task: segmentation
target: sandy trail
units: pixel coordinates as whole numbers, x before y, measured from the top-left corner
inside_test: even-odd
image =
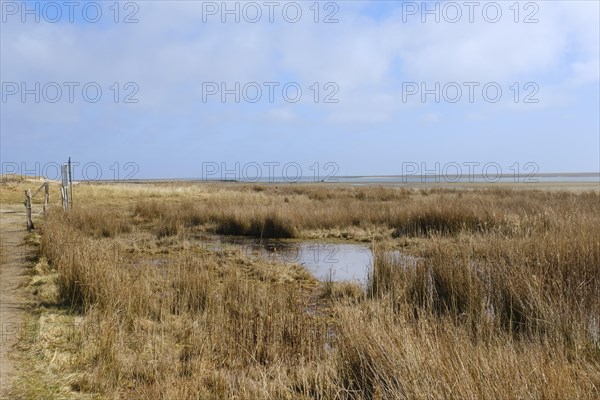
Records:
[[[0,210],[0,246],[2,246],[2,254],[0,258],[0,397],[6,394],[17,375],[11,355],[14,346],[17,342],[28,304],[25,291],[22,286],[26,279],[25,273],[29,262],[28,258],[33,255],[33,250],[25,245],[23,241],[27,233],[25,226],[25,212],[23,206],[13,206],[1,205]]]

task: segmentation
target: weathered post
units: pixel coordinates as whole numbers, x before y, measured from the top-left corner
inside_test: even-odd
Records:
[[[31,191],[26,189],[25,193],[26,197],[25,202],[26,211],[27,225],[27,230],[30,231],[34,229],[34,227],[31,216],[32,206],[32,202]]]
[[[44,204],[43,209],[43,213],[44,211],[45,213],[49,203],[49,182],[47,181],[45,181],[44,185],[45,191]]]
[[[70,197],[69,202],[70,202],[71,210],[73,207],[73,191],[72,174],[71,159],[69,156],[68,163],[68,176],[69,184],[68,188]]]
[[[61,170],[62,178],[61,189],[61,193],[63,205],[63,208],[66,212],[68,210],[69,198],[69,192],[68,188],[69,186],[68,168],[68,164],[63,164]]]
[[[61,185],[60,191],[61,195],[61,199],[63,210],[67,211],[66,210],[65,204],[66,206],[65,199],[65,191],[63,187]]]

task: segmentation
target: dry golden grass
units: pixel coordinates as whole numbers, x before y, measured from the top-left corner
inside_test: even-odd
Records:
[[[598,398],[600,394],[600,238],[600,194],[593,192],[578,193],[537,191],[359,188],[349,187],[163,184],[159,185],[79,185],[75,210],[67,213],[55,209],[44,218],[41,245],[42,258],[33,281],[43,308],[38,338],[30,345],[41,365],[51,365],[61,387],[68,387],[71,394],[95,394],[102,398],[150,399],[279,399]],[[331,237],[373,241],[376,263],[365,293],[353,284],[314,281],[303,268],[247,258],[228,250],[210,251],[197,237],[203,231],[266,237]],[[383,255],[385,249],[403,246],[421,257],[414,266]],[[66,340],[47,334],[66,322],[55,315],[58,309],[77,322]]]
[[[44,179],[38,178],[14,175],[0,175],[0,204],[24,204],[25,196],[24,191],[30,189],[33,195],[44,183]],[[50,199],[52,203],[60,203],[60,193],[59,184],[55,181],[50,181]],[[44,200],[44,188],[31,200],[34,206],[33,212],[37,212],[41,211]]]
[[[592,207],[597,199],[597,192],[572,193],[560,192],[524,191],[501,189],[477,189],[461,191],[441,188],[413,190],[404,188],[364,187],[340,187],[313,185],[265,185],[164,183],[154,184],[78,185],[76,193],[77,203],[91,201],[95,209],[105,208],[108,213],[128,211],[124,206],[128,205],[135,215],[147,222],[159,222],[161,237],[175,234],[180,226],[200,226],[217,233],[260,237],[339,238],[367,241],[391,235],[399,237],[411,236],[454,235],[460,232],[477,233],[494,231],[503,234],[520,234],[519,230],[544,228],[544,224],[558,223],[558,217],[552,213],[579,213],[579,206]],[[572,199],[580,199],[576,205]]]

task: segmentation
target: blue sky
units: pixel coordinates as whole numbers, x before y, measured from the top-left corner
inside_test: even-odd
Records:
[[[315,23],[314,2],[278,2],[270,23],[265,2],[228,2],[228,7],[240,7],[240,23],[231,14],[221,21],[221,2],[171,1],[120,2],[117,24],[111,2],[81,2],[71,23],[63,3],[62,17],[54,24],[55,12],[40,2],[28,2],[28,10],[39,10],[40,22],[22,12],[23,2],[2,2],[1,59],[1,156],[4,172],[12,168],[34,170],[71,156],[76,162],[101,166],[103,178],[113,178],[115,162],[119,163],[120,176],[126,175],[123,164],[137,164],[136,178],[201,177],[205,162],[232,167],[265,162],[297,163],[306,176],[314,164],[336,163],[340,175],[401,174],[403,163],[414,162],[434,167],[436,163],[498,163],[506,174],[514,164],[535,163],[541,172],[588,172],[600,170],[599,79],[599,3],[595,1],[520,2],[517,16],[512,2],[480,2],[470,23],[465,3],[428,2],[428,10],[439,8],[439,23],[432,14],[422,14],[422,2],[319,2],[319,23]],[[207,95],[207,84],[233,88],[240,83],[240,103],[234,101],[235,95]],[[102,98],[94,104],[84,97],[81,87],[91,83],[102,90]],[[286,85],[302,89],[298,102],[287,101],[280,89]],[[91,14],[98,4],[103,14],[95,24],[81,14],[86,3]],[[39,104],[32,93],[22,98],[22,87],[34,90],[39,82]],[[74,99],[70,103],[65,82],[74,82]],[[255,17],[256,4],[263,17],[254,24],[243,19]],[[275,97],[271,103],[265,82],[273,82]],[[257,85],[263,92],[257,103],[245,100],[253,97]],[[298,7],[303,12],[297,23],[290,23]],[[137,103],[125,103],[125,95],[132,94]],[[137,23],[122,22],[130,13]],[[331,12],[334,23],[322,22]],[[527,15],[538,22],[523,23]],[[497,5],[502,13],[494,23]],[[63,92],[57,97],[54,81]],[[433,91],[422,99],[422,89]],[[468,97],[470,87],[474,88],[472,102]],[[318,86],[319,102],[313,101]],[[333,103],[323,102],[328,93]],[[503,93],[495,97],[496,87]]]

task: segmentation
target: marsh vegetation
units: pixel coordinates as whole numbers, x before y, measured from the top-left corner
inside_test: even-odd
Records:
[[[197,184],[79,185],[75,210],[66,213],[54,208],[42,221],[39,261],[30,285],[40,307],[36,339],[28,343],[39,364],[48,366],[60,387],[51,389],[69,396],[96,394],[103,398],[176,399],[399,399],[428,398],[597,398],[600,394],[600,195],[596,192],[554,192],[502,189],[476,189],[472,190],[253,185]],[[368,243],[374,251],[374,268],[365,289],[351,283],[319,282],[300,266],[244,256],[226,247],[213,251],[202,244],[201,236],[205,233],[272,238],[351,241]],[[419,258],[413,266],[383,255],[392,248]],[[55,331],[69,324],[68,337]]]

